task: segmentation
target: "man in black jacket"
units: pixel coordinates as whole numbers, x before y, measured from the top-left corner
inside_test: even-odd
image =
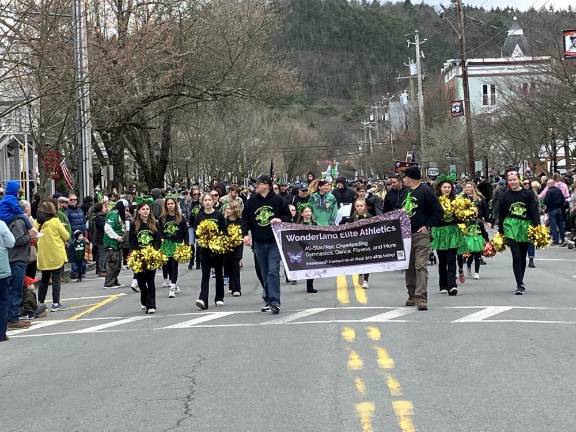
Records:
[[[273,181],[268,175],[260,175],[256,180],[255,190],[256,194],[247,201],[242,215],[242,228],[245,246],[254,246],[255,257],[258,262],[263,277],[265,297],[265,305],[262,309],[263,312],[271,310],[273,314],[278,314],[280,310],[280,266],[281,256],[275,241],[271,225],[280,222],[288,222],[290,218],[290,212],[287,203],[272,190]],[[251,237],[247,234],[251,232]]]
[[[343,205],[352,204],[354,200],[355,194],[354,190],[350,188],[346,185],[346,179],[343,177],[337,177],[336,180],[336,188],[332,192],[332,193],[336,199],[339,208],[343,206]]]
[[[386,213],[395,210],[401,209],[404,201],[408,192],[408,188],[403,185],[401,176],[397,175],[389,179],[390,188],[387,193],[384,199],[383,211]]]
[[[563,212],[565,201],[562,191],[556,186],[556,182],[551,178],[547,183],[548,190],[545,195],[543,201],[546,207],[546,214],[547,212],[552,237],[553,241],[553,245],[565,244],[565,236]]]

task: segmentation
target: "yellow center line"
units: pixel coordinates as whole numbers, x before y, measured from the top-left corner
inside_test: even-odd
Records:
[[[342,328],[341,335],[342,339],[346,342],[351,343],[355,341],[356,336],[354,328],[347,327],[343,327],[345,328]]]
[[[398,422],[402,432],[415,432],[416,430],[412,420],[413,412],[413,405],[410,401],[404,400],[397,401],[392,402],[394,412],[395,412]]]
[[[385,348],[379,347],[375,346],[377,347],[374,347],[377,353],[377,361],[380,368],[385,369],[393,369],[395,366],[394,360],[390,356],[386,350]]]
[[[358,303],[363,304],[367,304],[368,302],[366,291],[362,286],[363,277],[362,275],[354,274],[352,277],[355,293],[356,299]]]
[[[372,424],[372,420],[374,416],[375,408],[375,404],[372,402],[362,402],[355,405],[357,416],[359,417],[362,429],[363,432],[372,432],[373,430]]]
[[[398,397],[402,396],[402,389],[400,384],[394,376],[388,373],[386,375],[386,381],[388,388],[390,392],[393,397]]]
[[[366,385],[363,379],[359,377],[356,377],[354,382],[356,390],[360,396],[364,396],[366,391]]]
[[[381,333],[379,329],[379,328],[371,326],[367,328],[366,333],[367,331],[367,336],[373,341],[375,342],[380,341],[381,337]]]
[[[363,368],[363,361],[359,355],[353,350],[352,349],[349,353],[348,364],[348,368],[351,370],[359,370]]]
[[[336,278],[337,286],[337,299],[340,304],[349,304],[350,302],[348,291],[348,284],[346,276],[339,276]]]
[[[77,320],[91,313],[107,304],[112,302],[114,301],[122,295],[120,294],[116,294],[108,297],[102,301],[93,305],[87,309],[69,318],[68,320]]]

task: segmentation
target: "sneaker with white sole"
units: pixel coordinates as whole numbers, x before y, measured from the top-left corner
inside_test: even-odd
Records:
[[[139,286],[138,285],[138,281],[135,279],[133,279],[131,285],[131,289],[135,292],[140,292]]]
[[[235,297],[239,297],[241,296],[241,292],[239,291],[235,291],[231,294]]]
[[[262,306],[261,311],[262,312],[266,312],[270,311],[270,304],[264,304],[266,305]]]
[[[169,292],[169,298],[175,298],[176,294],[175,293],[175,288],[172,286],[171,285]]]
[[[63,304],[59,303],[53,303],[51,307],[51,312],[56,312],[66,310],[66,308]]]
[[[224,306],[224,302],[223,300],[219,300],[215,302],[216,307],[220,307]]]
[[[149,314],[155,314],[156,310],[155,308],[150,308],[146,310],[146,313]]]
[[[476,280],[480,279],[479,273],[474,273],[474,277],[472,277]]]
[[[164,279],[164,280],[161,286],[162,288],[169,287],[170,285],[170,283],[168,279]]]
[[[206,310],[207,308],[207,307],[204,301],[200,299],[197,299],[195,303],[196,307],[197,307],[202,310]]]
[[[179,286],[177,285],[175,285],[174,290],[177,295],[181,294],[181,290]]]
[[[146,312],[147,308],[146,306],[142,305],[141,306],[141,310],[144,312]]]
[[[279,314],[280,310],[280,305],[276,303],[271,305],[270,308],[273,314]]]
[[[362,288],[364,289],[368,289],[368,283],[367,281],[363,281],[362,284]]]

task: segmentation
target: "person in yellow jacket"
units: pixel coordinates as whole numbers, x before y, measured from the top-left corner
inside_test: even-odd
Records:
[[[56,207],[49,200],[39,204],[37,216],[37,228],[39,232],[37,244],[37,266],[41,273],[41,279],[38,291],[38,302],[42,304],[45,302],[49,282],[52,278],[52,302],[51,311],[56,312],[66,308],[60,303],[61,278],[64,265],[67,260],[66,243],[70,237],[69,232],[59,219]]]

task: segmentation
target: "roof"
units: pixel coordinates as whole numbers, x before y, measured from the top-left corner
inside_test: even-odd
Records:
[[[516,17],[514,17],[513,21],[507,32],[507,36],[502,49],[502,57],[525,57],[530,55],[530,45],[528,39],[524,36],[524,32]]]

